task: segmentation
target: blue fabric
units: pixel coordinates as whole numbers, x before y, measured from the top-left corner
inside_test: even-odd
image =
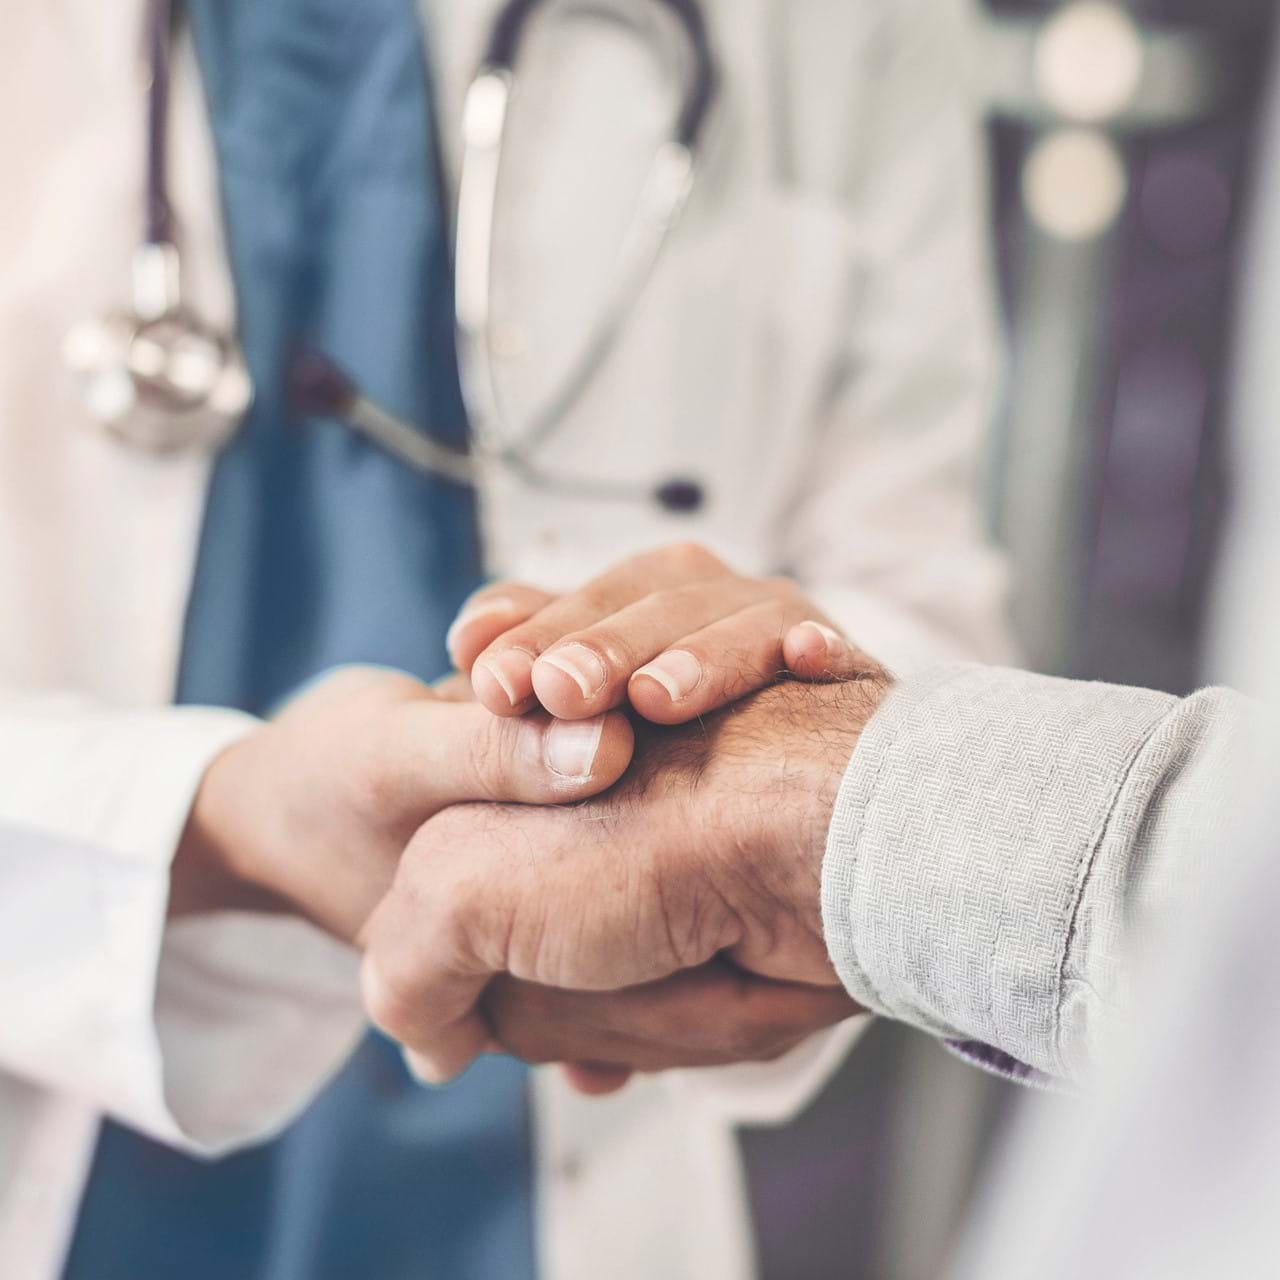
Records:
[[[458,604],[478,581],[479,565],[471,495],[418,476],[367,446],[338,424],[294,421],[283,394],[288,354],[300,342],[327,352],[379,398],[455,442],[464,437],[451,318],[450,278],[430,124],[428,85],[414,0],[187,0],[215,130],[242,336],[258,395],[245,429],[215,468],[188,622],[180,684],[180,700],[264,710],[322,670],[339,663],[374,660],[430,677],[445,669],[443,634]],[[526,1073],[515,1063],[488,1059],[448,1089],[424,1090],[410,1080],[393,1045],[371,1034],[338,1080],[281,1140],[216,1163],[199,1163],[109,1124],[102,1133],[65,1275],[70,1280],[326,1280],[520,1280],[533,1274],[532,1180]]]

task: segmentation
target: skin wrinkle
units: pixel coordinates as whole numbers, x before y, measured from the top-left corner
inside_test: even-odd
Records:
[[[666,938],[667,952],[674,962],[675,969],[682,969],[694,966],[702,960],[692,941],[687,940],[683,943],[676,937],[671,911],[669,910],[667,880],[658,868],[652,867],[649,871],[654,895],[658,905],[658,913]]]
[[[732,783],[732,805],[726,799],[728,829],[735,832],[773,829],[784,801],[803,796],[802,814],[810,808],[814,741],[820,745],[819,774],[830,775],[828,815],[851,751],[851,740],[881,700],[886,676],[866,681],[853,680],[820,687],[781,681],[701,726],[696,734],[686,729],[674,748],[661,749],[651,756],[646,750],[647,742],[671,737],[669,728],[643,733],[637,748],[651,775],[641,779],[644,792],[654,787],[656,770],[671,794],[687,780],[691,793],[709,785]],[[746,887],[748,900],[762,904],[751,920],[775,945],[787,922],[779,923],[769,905],[782,896],[743,835],[735,834],[727,851],[718,841],[707,842],[720,853],[716,869]],[[807,896],[816,904],[810,928],[820,940],[820,863],[815,860],[808,874]],[[772,716],[767,728],[760,728],[749,711],[761,699],[768,699]],[[784,886],[785,900],[803,899],[807,888]],[[768,757],[781,741],[784,754],[773,762]],[[816,832],[795,832],[798,839],[808,844]],[[734,766],[746,766],[749,771],[745,779],[738,777]],[[751,804],[751,820],[743,821],[743,808]],[[739,903],[739,893],[724,895]]]
[[[463,930],[483,951],[495,978],[480,1001],[489,1026],[501,1035],[503,1014],[531,1056],[544,1056],[555,1039],[555,1024],[529,1023],[510,993],[511,982],[564,987],[626,1002],[635,986],[677,969],[695,973],[718,951],[731,951],[750,933],[751,960],[768,962],[750,981],[758,990],[770,968],[789,977],[819,971],[823,950],[818,880],[822,841],[812,839],[819,821],[810,811],[823,805],[819,781],[830,772],[832,794],[874,700],[866,683],[814,687],[788,681],[772,685],[725,714],[678,728],[637,724],[634,765],[619,782],[592,802],[557,806],[459,806],[426,825],[420,885],[432,885],[431,859],[443,856],[501,883],[488,903],[483,884],[472,884],[457,907],[468,916]],[[834,1000],[844,995],[833,974],[798,980],[830,991],[819,1000],[806,996],[791,1023],[771,990],[751,997],[741,976],[728,1003],[695,995],[694,1007],[678,1011],[691,1023],[670,1063],[776,1057],[811,1030],[843,1016]],[[788,905],[797,886],[781,879],[786,858],[761,855],[794,842],[809,867],[799,893],[813,900],[812,916]],[[572,990],[555,993],[571,1005],[558,1007],[563,1044],[594,1047],[595,1041],[574,1019],[575,1006],[589,1020],[598,1006],[580,1003]],[[605,1027],[603,1044],[582,1055],[583,1062],[622,1052],[615,1032]],[[658,1061],[640,1039],[638,1060],[620,1056],[618,1066],[641,1066]],[[590,841],[597,852],[588,858],[574,828],[592,822]],[[599,938],[594,919],[613,919],[617,936]],[[558,1009],[551,994],[542,992],[534,1009]],[[540,883],[563,886],[555,896],[539,892]],[[434,887],[447,893],[448,875]]]
[[[768,1061],[788,1051],[813,1030],[812,1024],[793,1010],[792,1002],[775,1003],[769,1018],[760,1016],[761,987],[724,962],[714,962],[678,977],[687,994],[714,999],[719,1016],[710,1016],[705,998],[674,1003],[665,998],[667,984],[653,983],[626,991],[618,1001],[594,1002],[576,992],[550,999],[547,990],[499,977],[486,995],[485,1010],[490,1024],[507,1031],[506,1047],[528,1061],[555,1061],[561,1058],[547,1048],[566,1027],[589,1045],[592,1061],[645,1071],[661,1070],[673,1065],[716,1065],[741,1060]]]

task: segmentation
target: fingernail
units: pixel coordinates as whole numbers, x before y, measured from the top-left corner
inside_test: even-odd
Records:
[[[815,630],[822,638],[829,654],[838,654],[844,652],[848,644],[845,638],[832,628],[822,623],[815,621],[807,621],[798,625]]]
[[[486,597],[473,603],[465,604],[449,628],[446,637],[446,646],[452,656],[457,635],[462,628],[479,618],[499,614],[509,614],[515,611],[514,602],[508,597],[502,596]]]
[[[702,678],[703,670],[700,662],[693,654],[682,650],[669,650],[636,672],[636,676],[647,676],[658,682],[666,691],[673,702],[681,701],[695,690]]]
[[[542,655],[539,660],[559,670],[574,680],[584,698],[591,698],[603,688],[607,678],[607,672],[603,662],[592,650],[581,644],[570,644]]]
[[[512,707],[524,701],[528,694],[520,691],[530,684],[533,662],[529,655],[519,650],[511,649],[477,663],[475,670],[487,673],[501,689]]]
[[[601,716],[579,721],[553,721],[544,734],[544,759],[548,767],[559,776],[581,781],[591,775],[601,739],[605,718]]]

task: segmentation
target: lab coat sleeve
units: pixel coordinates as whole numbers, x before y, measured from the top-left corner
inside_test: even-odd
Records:
[[[901,683],[872,718],[852,758],[838,797],[822,870],[823,925],[831,957],[852,996],[868,1008],[944,1038],[966,1056],[1015,1078],[1078,1084],[1090,1078],[1116,1012],[1125,1008],[1135,955],[1150,954],[1189,923],[1215,870],[1209,850],[1220,850],[1238,787],[1255,759],[1256,710],[1245,699],[1217,688],[1183,699],[1147,690],[1063,680],[1012,670],[961,665],[941,667]]]
[[[54,695],[0,701],[0,1009],[0,1070],[84,1102],[168,1143],[212,1153],[262,1136],[291,1117],[344,1060],[361,1028],[354,957],[300,922],[228,914],[167,922],[169,865],[200,779],[212,758],[254,725],[253,719],[233,712],[178,708],[133,712],[98,709]]]
[[[815,408],[808,470],[798,477],[784,538],[789,567],[821,606],[864,648],[899,673],[946,660],[1007,661],[1011,655],[1004,614],[1005,564],[986,539],[980,495],[998,359],[986,199],[987,168],[979,103],[969,77],[970,15],[961,0],[880,0],[878,22],[841,109],[860,116],[857,151],[831,157],[829,139],[842,130],[808,128],[810,161],[801,148],[799,183],[840,211],[847,231],[845,315],[833,329],[822,396]],[[817,66],[831,53],[814,46],[799,53]]]

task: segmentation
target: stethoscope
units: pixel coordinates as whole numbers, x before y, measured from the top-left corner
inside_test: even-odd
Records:
[[[455,255],[455,303],[461,376],[471,428],[469,449],[450,447],[378,404],[320,351],[299,352],[288,371],[292,407],[302,414],[338,419],[413,469],[454,483],[476,485],[482,464],[497,463],[531,487],[580,498],[652,503],[669,512],[696,512],[706,501],[698,481],[674,477],[657,484],[614,482],[544,471],[533,455],[557,435],[615,349],[693,190],[702,134],[718,84],[704,19],[696,0],[650,0],[676,17],[690,55],[680,103],[669,138],[654,153],[600,318],[555,392],[518,431],[510,431],[492,355],[491,279],[495,218],[503,145],[521,41],[542,0],[509,0],[494,22],[484,59],[465,96]],[[180,256],[168,186],[166,155],[175,0],[148,0],[145,36],[147,69],[145,226],[132,263],[132,307],[76,326],[67,337],[64,354],[90,415],[124,445],[156,453],[219,449],[232,438],[253,400],[253,386],[236,336],[206,323],[183,303]]]

